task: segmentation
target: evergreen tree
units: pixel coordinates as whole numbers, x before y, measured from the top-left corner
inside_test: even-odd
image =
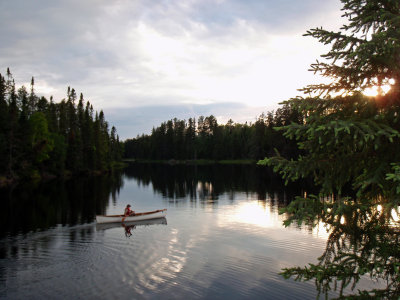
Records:
[[[186,126],[185,121],[176,119],[175,117],[174,122],[174,143],[175,147],[174,151],[175,155],[174,155],[176,159],[184,159],[185,147],[185,130]]]
[[[96,113],[94,125],[94,143],[96,150],[95,167],[100,170],[108,168],[111,160],[109,156],[110,152],[108,148],[109,147],[108,132],[108,125],[105,120],[103,111],[101,110],[99,114]]]
[[[59,127],[57,113],[57,105],[54,103],[53,98],[54,97],[50,97],[50,101],[48,104],[46,112],[46,117],[48,121],[49,129],[52,132],[58,133],[59,131]]]
[[[322,43],[332,45],[330,51],[322,56],[327,62],[317,62],[312,65],[312,71],[332,79],[330,84],[310,85],[303,91],[313,93],[317,92],[328,94],[332,92],[349,93],[356,91],[362,91],[368,88],[377,86],[379,88],[393,81],[391,97],[383,99],[396,101],[399,91],[400,69],[400,24],[399,20],[400,6],[398,0],[342,0],[344,15],[348,20],[348,24],[342,25],[343,32],[333,32],[318,28],[312,29],[305,35],[316,38]],[[379,90],[382,95],[382,89]]]
[[[43,97],[38,98],[38,100],[36,106],[36,111],[38,111],[44,113],[47,111],[49,103],[46,98],[42,96]]]
[[[50,133],[49,133],[47,120],[42,112],[35,112],[29,120],[30,124],[31,132],[31,136],[30,140],[33,154],[33,161],[39,164],[48,159],[49,157],[49,152],[53,149],[54,145],[53,146],[53,141],[50,137]]]
[[[113,126],[112,126],[110,134],[110,150],[111,160],[114,161],[119,161],[122,159],[121,146],[119,141],[119,137],[118,137],[116,128]]]
[[[37,102],[38,100],[36,94],[35,96],[34,87],[34,77],[32,77],[31,80],[31,86],[30,93],[28,101],[28,114],[29,116],[33,114],[36,111],[37,107]]]
[[[393,208],[397,209],[400,203],[400,69],[400,2],[396,0],[342,0],[344,15],[349,22],[341,28],[342,32],[332,32],[319,28],[310,30],[306,35],[316,38],[322,43],[331,45],[331,50],[322,57],[327,60],[312,65],[312,70],[332,79],[329,84],[310,85],[302,90],[311,95],[306,98],[299,97],[286,102],[286,106],[299,113],[302,119],[290,124],[283,124],[279,129],[285,137],[297,142],[302,153],[290,160],[279,155],[267,158],[259,163],[272,166],[288,180],[295,180],[302,177],[311,177],[321,187],[319,196],[311,195],[297,198],[281,211],[287,213],[286,225],[296,222],[314,226],[323,222],[330,229],[326,252],[319,259],[318,263],[303,267],[286,268],[282,274],[286,278],[292,277],[296,280],[314,280],[318,291],[325,293],[326,298],[331,289],[339,290],[340,298],[365,299],[396,299],[399,294],[398,249],[398,227],[391,213]],[[353,289],[361,277],[369,275],[373,278],[382,278],[387,284],[386,289],[358,290],[358,295],[344,295],[344,290],[351,283]],[[368,97],[362,94],[364,90],[374,86],[378,87],[378,96]],[[385,95],[382,86],[391,83],[391,90]],[[345,191],[350,186],[353,191]]]
[[[166,124],[165,144],[166,152],[166,158],[171,159],[175,158],[174,157],[174,151],[173,153],[174,147],[174,133],[173,122],[172,120],[168,120]]]
[[[62,136],[66,137],[68,133],[68,125],[67,108],[67,104],[64,98],[57,106],[58,116],[58,131]]]
[[[195,146],[196,132],[196,122],[194,118],[189,118],[188,122],[188,126],[185,133],[185,143],[186,153],[185,158],[190,159],[196,159],[197,157],[197,153],[195,149],[196,145]]]
[[[295,160],[288,160],[279,156],[266,159],[260,163],[271,165],[288,180],[294,180],[300,177],[312,176],[317,184],[321,185],[323,195],[335,192],[341,193],[349,183],[358,193],[358,198],[369,199],[396,199],[396,185],[393,180],[388,180],[389,174],[394,174],[400,160],[399,137],[399,78],[400,31],[399,24],[400,9],[398,1],[355,1],[343,0],[345,15],[349,20],[349,24],[343,26],[344,33],[327,31],[320,28],[311,30],[306,34],[317,38],[320,42],[333,44],[331,50],[323,57],[333,62],[318,62],[312,66],[314,71],[333,78],[330,84],[308,86],[304,91],[325,96],[293,99],[285,103],[306,120],[281,127],[286,137],[295,140],[304,153]],[[380,94],[372,99],[358,92],[374,85],[380,86],[393,81],[391,89],[387,95]],[[344,91],[342,95],[333,97],[332,92]]]
[[[7,173],[9,177],[14,178],[16,175],[14,171],[15,169],[15,165],[18,161],[17,157],[18,153],[18,124],[19,112],[17,102],[17,97],[15,89],[15,82],[8,67],[7,71],[6,92],[8,99],[8,113],[9,117],[6,132],[7,130],[7,154],[6,152],[7,160]]]
[[[263,158],[263,155],[266,155],[265,150],[265,142],[264,137],[266,133],[265,115],[263,114],[262,114],[255,123],[254,128],[254,134],[252,135],[251,142],[251,152],[250,156],[255,159],[259,159]]]
[[[77,171],[82,169],[82,145],[78,120],[79,117],[76,105],[75,104],[77,96],[74,89],[68,88],[67,94],[68,98],[66,105],[67,105],[67,113],[68,128],[67,145],[68,143],[67,152],[67,168],[73,172],[77,172]]]
[[[4,77],[0,73],[0,170],[6,170],[8,159],[7,161],[8,144],[7,140],[8,130],[7,130],[9,123],[9,118],[8,105],[6,99],[6,82]]]
[[[92,109],[90,104],[88,101],[85,108],[83,122],[82,126],[83,144],[83,168],[89,170],[93,170],[95,167],[95,146],[94,142],[93,121]]]
[[[18,147],[17,154],[19,164],[23,166],[23,168],[29,165],[30,160],[32,160],[32,147],[30,139],[32,130],[31,124],[30,122],[31,110],[29,102],[30,94],[28,97],[28,93],[24,85],[18,90],[17,101],[17,105],[19,110],[18,125],[18,129],[16,135],[18,143]]]

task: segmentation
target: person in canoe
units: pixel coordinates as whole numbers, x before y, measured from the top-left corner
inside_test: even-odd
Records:
[[[124,217],[133,216],[135,215],[135,211],[131,210],[130,206],[131,208],[131,206],[132,205],[128,204],[125,209],[124,212]]]

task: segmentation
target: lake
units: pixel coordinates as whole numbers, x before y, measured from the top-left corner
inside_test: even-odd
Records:
[[[111,176],[75,179],[64,182],[56,181],[36,186],[22,186],[12,190],[3,190],[0,195],[2,200],[0,243],[0,298],[11,299],[315,299],[318,293],[314,282],[297,282],[291,279],[284,279],[279,273],[285,268],[316,263],[327,245],[328,234],[322,224],[314,228],[295,226],[285,228],[282,224],[285,216],[279,215],[278,210],[289,203],[295,196],[306,192],[301,185],[286,187],[266,169],[254,166],[215,165],[199,166],[175,166],[151,164],[137,164]],[[135,224],[100,225],[95,222],[95,214],[120,214],[128,203],[137,212],[168,208],[167,218]],[[372,283],[368,280],[361,280],[356,288],[370,289]],[[328,297],[338,296],[338,292],[331,292]]]

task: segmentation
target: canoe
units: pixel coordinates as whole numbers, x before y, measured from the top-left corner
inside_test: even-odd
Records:
[[[128,222],[145,220],[161,218],[165,218],[167,211],[167,209],[161,209],[163,210],[159,210],[147,212],[137,213],[133,216],[124,217],[124,215],[97,215],[96,218],[96,222],[99,223],[115,223]]]
[[[167,221],[166,218],[162,217],[162,218],[153,219],[137,221],[127,222],[124,221],[123,223],[119,222],[109,223],[97,223],[96,226],[96,230],[98,231],[102,231],[114,228],[127,227],[149,226],[152,225],[167,225]]]

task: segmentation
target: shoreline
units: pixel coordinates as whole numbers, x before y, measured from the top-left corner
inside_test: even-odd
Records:
[[[50,181],[54,179],[64,179],[68,180],[74,176],[82,176],[91,177],[98,176],[111,173],[117,170],[124,169],[128,164],[122,161],[123,162],[114,162],[110,168],[105,170],[82,170],[76,173],[72,173],[71,171],[66,170],[61,174],[53,174],[45,172],[41,174],[35,174],[31,177],[19,177],[18,175],[12,178],[2,175],[0,175],[0,189],[6,189],[15,187],[23,183],[44,183]]]
[[[157,160],[135,159],[123,159],[124,164],[125,163],[129,163],[152,164],[158,164],[181,165],[210,165],[214,164],[237,165],[255,165],[257,164],[257,160],[246,159],[240,160],[211,160],[207,159],[191,160],[176,160],[172,159],[168,160]]]

